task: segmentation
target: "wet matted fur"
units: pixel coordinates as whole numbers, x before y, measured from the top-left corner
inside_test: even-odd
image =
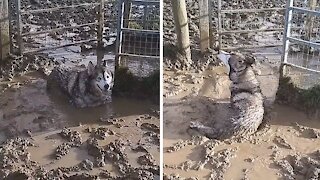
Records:
[[[264,115],[263,96],[261,92],[260,85],[257,79],[255,74],[255,70],[253,66],[255,62],[254,57],[248,54],[232,53],[228,61],[230,68],[229,77],[232,82],[230,87],[231,93],[231,97],[230,101],[231,105],[230,110],[230,116],[228,119],[224,120],[222,124],[216,124],[212,127],[206,126],[198,122],[191,122],[190,128],[195,130],[204,135],[210,138],[218,139],[222,139],[234,137],[238,137],[252,134],[252,133],[256,132],[259,126],[262,122]]]
[[[71,103],[77,107],[83,108],[86,107],[92,107],[101,105],[111,101],[112,89],[114,83],[114,79],[113,74],[106,66],[106,62],[104,62],[104,65],[99,65],[94,66],[91,60],[86,68],[72,68],[63,66],[59,66],[53,69],[48,77],[47,82],[47,86],[50,90],[53,86],[57,86],[60,88],[69,96]]]

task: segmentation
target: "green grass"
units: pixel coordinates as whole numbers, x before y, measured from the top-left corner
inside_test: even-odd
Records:
[[[118,68],[115,73],[115,82],[114,86],[113,91],[114,94],[120,96],[129,96],[141,98],[150,98],[158,101],[160,98],[160,71],[156,71],[151,74],[150,76],[142,78],[133,75],[128,69],[129,68]]]
[[[172,44],[168,43],[166,44],[164,44],[163,49],[163,56],[171,59],[176,59],[177,55],[177,54],[179,51],[178,47]]]
[[[276,101],[279,102],[292,106],[305,111],[309,113],[313,113],[319,109],[320,107],[320,85],[318,84],[308,89],[302,89],[298,87],[293,83],[289,77],[283,77],[285,78],[281,78],[279,82],[279,86],[276,97]]]

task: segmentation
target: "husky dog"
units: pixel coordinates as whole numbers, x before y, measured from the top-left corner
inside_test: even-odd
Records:
[[[230,118],[223,122],[223,124],[216,124],[212,127],[205,126],[197,122],[191,122],[190,128],[195,130],[202,134],[215,139],[222,139],[229,138],[234,136],[237,137],[247,135],[254,133],[262,122],[264,115],[263,96],[261,92],[260,85],[255,75],[255,70],[253,66],[255,62],[254,57],[248,54],[245,55],[237,53],[222,53],[217,56],[227,66],[229,77],[232,82],[230,87],[231,93],[231,99]]]
[[[58,86],[69,96],[71,101],[75,106],[80,108],[98,106],[107,102],[111,102],[111,93],[113,86],[114,82],[113,73],[107,69],[106,65],[106,61],[104,61],[103,65],[98,65],[94,66],[92,62],[90,61],[86,69],[74,69],[61,66],[54,68],[48,77],[48,81],[47,86],[50,87],[54,84]]]

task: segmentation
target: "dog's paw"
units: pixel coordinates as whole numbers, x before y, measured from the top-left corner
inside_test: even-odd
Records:
[[[198,129],[204,126],[199,122],[195,121],[191,121],[189,127],[191,129]]]
[[[199,124],[200,125],[202,125],[198,122],[190,122],[190,124],[187,130],[187,134],[189,134],[192,138],[192,136],[196,136],[201,135],[198,131]]]
[[[189,129],[187,130],[188,134],[192,136],[197,135],[205,136],[212,139],[216,139],[219,135],[219,133],[212,127],[206,126],[199,122],[195,122],[190,122]]]

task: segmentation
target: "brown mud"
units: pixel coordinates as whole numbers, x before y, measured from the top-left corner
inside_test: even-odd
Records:
[[[0,149],[1,179],[25,179],[29,177],[69,179],[112,179],[127,178],[140,179],[144,177],[148,179],[156,179],[159,175],[159,153],[160,139],[159,128],[160,124],[158,106],[151,101],[118,97],[114,97],[112,103],[93,108],[77,109],[70,104],[67,97],[58,90],[48,92],[46,88],[46,81],[41,74],[35,72],[14,78],[11,82],[1,81],[0,106],[0,113],[1,145]],[[69,130],[63,127],[70,127]]]
[[[266,62],[259,61],[258,66],[261,72],[258,78],[261,84],[262,93],[266,96],[268,113],[265,124],[254,135],[236,139],[220,141],[207,139],[206,137],[196,135],[188,129],[190,121],[194,121],[207,122],[211,120],[223,120],[224,114],[229,105],[229,99],[230,93],[229,88],[230,82],[225,72],[224,67],[211,67],[202,72],[164,71],[164,78],[164,179],[302,179],[318,179],[320,163],[319,152],[320,138],[319,140],[320,124],[320,119],[316,118],[312,119],[303,112],[283,105],[273,105],[278,85],[278,70]]]

